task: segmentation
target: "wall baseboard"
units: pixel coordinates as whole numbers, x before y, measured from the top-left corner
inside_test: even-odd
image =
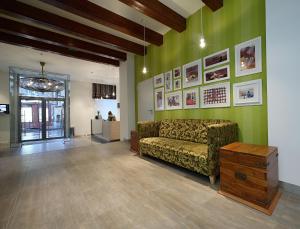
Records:
[[[299,186],[285,182],[281,181],[279,183],[280,188],[281,188],[285,191],[298,195],[300,195],[300,186]]]

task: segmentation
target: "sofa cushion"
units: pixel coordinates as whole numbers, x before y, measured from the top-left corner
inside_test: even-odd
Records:
[[[162,137],[175,139],[188,141],[200,143],[205,144],[207,143],[207,123],[201,120],[192,119],[190,120],[183,120],[178,119],[174,120],[162,120],[161,123],[159,131],[159,136]]]
[[[208,159],[208,146],[204,144],[186,141],[167,138],[159,137],[151,137],[149,138],[144,138],[140,140],[140,150],[143,154],[147,154],[175,164],[200,173],[207,175],[208,173],[207,167]]]

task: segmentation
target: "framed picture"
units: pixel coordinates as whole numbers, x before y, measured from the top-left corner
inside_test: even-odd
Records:
[[[165,94],[165,102],[166,110],[182,109],[182,91],[177,91],[179,92],[174,92],[167,94]]]
[[[172,91],[173,89],[172,73],[172,71],[167,71],[169,72],[164,73],[165,83],[165,91],[168,92]]]
[[[209,83],[219,81],[226,80],[230,78],[230,69],[229,65],[227,65],[215,69],[209,70],[204,72],[204,83]]]
[[[233,84],[233,88],[234,106],[242,106],[257,105],[261,105],[262,103],[262,80],[260,79],[258,80],[253,80],[245,82]]]
[[[200,107],[202,108],[206,108],[225,107],[230,107],[230,82],[225,82],[227,83],[222,83],[206,86],[201,87],[200,90],[200,103],[201,101]]]
[[[235,67],[236,75],[237,77],[247,75],[254,74],[262,71],[262,67],[261,46],[261,37],[257,37],[257,38],[244,42],[235,46]]]
[[[160,87],[162,88],[159,88],[154,91],[155,105],[155,110],[158,111],[164,110],[164,87]]]
[[[176,67],[178,68],[174,68],[173,71],[173,75],[174,79],[180,78],[182,75],[181,71],[181,67]]]
[[[164,86],[164,74],[161,74],[154,76],[154,88],[160,87]]]
[[[174,90],[179,90],[183,87],[181,85],[182,81],[181,78],[177,79],[174,79]]]
[[[212,54],[208,56],[204,57],[204,69],[212,68],[213,67],[223,64],[228,63],[230,61],[229,54],[229,48],[223,50]]]
[[[188,109],[199,108],[199,89],[197,86],[196,88],[185,90],[183,92],[183,107],[184,109]]]
[[[202,66],[201,59],[194,61],[183,66],[183,88],[184,88],[201,85],[200,84],[202,83]]]

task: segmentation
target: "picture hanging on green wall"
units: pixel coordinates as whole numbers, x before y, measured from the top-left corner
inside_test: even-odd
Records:
[[[242,106],[257,105],[261,105],[262,103],[262,81],[263,80],[259,79],[257,80],[253,80],[240,83],[237,83],[233,84],[233,96],[234,106]]]
[[[222,83],[206,86],[201,87],[200,90],[200,99],[201,103],[200,107],[203,108],[207,108],[226,107],[230,107],[230,82],[225,82],[227,83]]]
[[[253,74],[258,73],[262,71],[262,67],[261,46],[261,37],[257,37],[257,38],[244,42],[235,46],[235,63],[236,77]]]
[[[184,65],[183,68],[183,88],[184,88],[201,85],[202,81],[202,66],[201,59],[199,59],[197,60],[192,62]]]
[[[174,92],[167,94],[165,94],[165,102],[166,110],[171,110],[182,109],[182,91],[176,91],[178,92]]]
[[[177,67],[173,69],[173,75],[174,79],[180,78],[182,75],[181,67]]]
[[[225,65],[227,66],[222,66],[222,67],[210,70],[204,72],[204,82],[205,84],[208,83],[230,79],[230,69],[229,65]]]
[[[153,80],[155,81],[153,82],[154,88],[160,87],[164,86],[164,74],[161,74],[154,76]]]
[[[164,75],[165,81],[164,79],[165,85],[165,91],[167,92],[171,92],[173,89],[172,71],[167,71],[169,72],[164,73]]]
[[[175,90],[179,90],[183,87],[181,85],[182,81],[181,78],[177,79],[174,79],[174,92]]]
[[[199,87],[194,87],[196,88],[188,89],[183,91],[183,108],[186,109],[192,109],[199,108]]]
[[[206,69],[218,66],[219,65],[227,63],[230,61],[229,52],[229,48],[219,51],[205,57],[204,58],[203,60],[204,64],[204,69]]]
[[[156,111],[160,111],[164,110],[164,88],[162,87],[160,88],[159,88],[154,91],[154,95],[155,101],[154,100],[155,105],[155,109]]]

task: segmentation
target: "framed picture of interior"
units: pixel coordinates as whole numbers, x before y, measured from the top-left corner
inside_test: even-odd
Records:
[[[182,84],[183,82],[183,88],[184,88],[201,85],[200,84],[202,83],[202,66],[201,59],[200,59],[184,65],[183,68],[183,79]]]
[[[174,79],[180,78],[182,76],[181,67],[177,67],[173,69],[173,75]]]
[[[165,94],[165,106],[166,110],[169,110],[182,109],[182,91],[177,91],[179,92],[174,92],[167,94]]]
[[[174,92],[176,90],[180,90],[182,87],[181,82],[182,84],[182,82],[181,78],[177,79],[174,79]]]
[[[162,88],[155,89],[154,94],[155,102],[154,100],[155,104],[155,110],[158,111],[164,110],[164,87],[160,87]]]
[[[212,68],[213,67],[223,64],[228,63],[230,61],[229,52],[229,48],[228,48],[221,51],[217,52],[205,57],[204,58],[203,63],[204,61],[204,69]]]
[[[199,87],[195,87],[197,88],[188,89],[183,91],[183,107],[184,109],[188,109],[199,108]]]
[[[234,106],[242,106],[257,105],[261,105],[262,103],[262,81],[263,80],[259,79],[257,80],[253,80],[245,82],[233,84],[233,90]]]
[[[206,108],[225,107],[230,107],[230,82],[225,82],[227,83],[222,83],[206,86],[201,87],[200,90],[200,107],[202,108]]]
[[[163,73],[155,76],[154,77],[154,88],[160,87],[164,86],[164,75]]]
[[[164,73],[165,83],[165,91],[168,92],[172,91],[173,89],[173,84],[172,75],[172,71],[167,71],[169,72]]]
[[[261,46],[261,37],[257,37],[257,38],[244,42],[235,46],[235,67],[236,75],[237,77],[261,72],[262,71],[262,67]]]
[[[226,80],[230,78],[230,69],[229,65],[225,65],[227,66],[224,66],[210,70],[204,72],[204,83],[209,83],[219,81]]]

